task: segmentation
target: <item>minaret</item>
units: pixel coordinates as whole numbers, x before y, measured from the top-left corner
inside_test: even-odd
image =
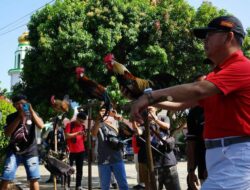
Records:
[[[20,82],[20,73],[22,72],[23,64],[23,59],[24,59],[27,52],[31,47],[29,41],[27,39],[29,33],[28,32],[24,32],[18,39],[18,47],[16,51],[15,52],[15,57],[14,68],[9,70],[8,73],[9,76],[11,76],[11,87],[10,85],[11,89],[16,83]]]

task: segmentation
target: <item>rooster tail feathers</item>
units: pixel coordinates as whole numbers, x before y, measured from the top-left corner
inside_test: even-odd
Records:
[[[70,99],[68,94],[66,94],[63,99],[63,101],[66,101],[70,103]]]
[[[104,105],[105,109],[109,111],[111,108],[112,107],[110,99],[108,94],[107,91],[104,91],[103,96]]]
[[[104,103],[101,107],[101,108],[105,108],[105,112],[103,116],[102,115],[102,120],[107,116],[108,116],[110,111],[112,107],[110,99],[108,94],[107,91],[103,91],[105,92],[102,94],[103,101]]]
[[[175,77],[172,75],[168,73],[161,73],[156,75],[155,75],[150,78],[150,83],[152,84],[150,84],[153,89],[160,89],[165,88],[179,84],[180,84],[179,80]]]
[[[143,79],[139,78],[135,78],[136,83],[138,87],[140,90],[141,91],[143,92],[145,89],[150,87],[151,86],[150,81]]]

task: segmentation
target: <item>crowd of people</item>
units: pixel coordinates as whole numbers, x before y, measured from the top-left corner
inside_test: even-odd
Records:
[[[243,54],[241,49],[245,34],[241,23],[235,16],[221,16],[212,20],[207,27],[194,29],[194,36],[204,40],[205,53],[213,70],[210,74],[197,76],[194,82],[153,91],[149,90],[132,104],[130,121],[124,118],[113,108],[107,113],[105,109],[101,109],[91,128],[91,134],[94,140],[101,189],[106,190],[110,189],[112,176],[114,176],[120,190],[129,190],[122,150],[123,144],[119,138],[120,124],[124,122],[132,138],[132,143],[138,183],[133,189],[143,189],[152,190],[152,179],[148,164],[149,160],[146,149],[146,127],[150,128],[150,145],[153,159],[154,171],[157,183],[157,189],[181,190],[177,169],[177,160],[174,152],[175,140],[171,135],[170,130],[171,126],[167,116],[158,118],[157,113],[158,109],[175,110],[190,109],[187,118],[187,169],[188,173],[187,178],[188,190],[209,190],[213,189],[246,190],[250,188],[250,155],[249,151],[250,143],[250,82],[250,62]],[[8,183],[14,179],[17,168],[20,163],[24,163],[31,190],[38,190],[40,177],[39,168],[39,156],[35,136],[35,128],[43,128],[44,124],[42,120],[24,95],[17,95],[11,100],[17,111],[7,117],[5,130],[5,135],[10,137],[10,142],[1,179],[0,190],[7,190]],[[76,165],[76,190],[82,189],[82,180],[86,135],[86,128],[85,123],[87,116],[85,112],[79,112],[75,121],[69,122],[61,132],[57,132],[57,139],[62,143],[65,139],[65,145],[69,153],[69,166]],[[55,141],[54,134],[49,134],[46,141],[53,150]],[[142,114],[146,109],[147,125]],[[67,186],[70,187],[70,175]],[[198,167],[198,178],[195,171]]]

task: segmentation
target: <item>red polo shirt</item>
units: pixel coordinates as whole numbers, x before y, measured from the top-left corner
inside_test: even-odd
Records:
[[[75,140],[71,139],[73,138],[67,139],[67,143],[69,150],[70,153],[77,153],[85,151],[84,143],[85,139],[85,137],[81,135],[77,135],[74,139]],[[81,131],[85,131],[85,126],[83,125],[77,124],[77,123],[73,121],[73,122],[67,124],[65,129],[65,133],[73,133]]]
[[[205,99],[200,102],[204,108],[205,116],[205,124],[204,137],[209,139],[225,137],[232,136],[250,136],[250,61],[243,55],[242,51],[237,51],[230,56],[224,63],[218,66],[207,76],[206,80],[210,81],[220,89],[222,93]]]

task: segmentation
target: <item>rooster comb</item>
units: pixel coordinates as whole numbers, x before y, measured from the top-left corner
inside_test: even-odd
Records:
[[[115,57],[114,56],[112,53],[107,54],[104,58],[104,63],[109,63],[113,61]]]
[[[82,67],[76,67],[75,72],[78,74],[82,73],[86,70]]]

